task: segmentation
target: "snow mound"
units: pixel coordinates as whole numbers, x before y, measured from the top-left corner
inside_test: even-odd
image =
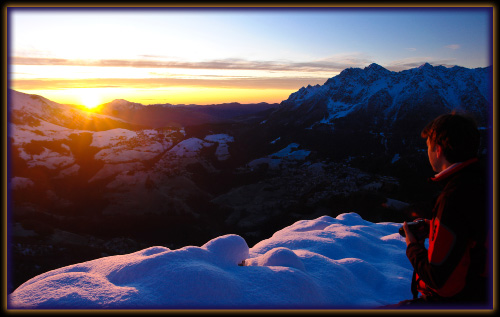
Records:
[[[213,135],[209,135],[205,137],[205,141],[211,142],[218,143],[218,145],[215,154],[217,156],[218,160],[223,161],[229,159],[230,155],[229,151],[229,147],[228,143],[234,142],[234,138],[232,136],[225,134],[217,134]]]
[[[194,137],[181,141],[168,151],[177,155],[175,156],[188,158],[198,156],[199,152],[202,148],[207,147],[211,145],[211,143],[202,140]]]
[[[211,240],[201,247],[207,250],[212,253],[220,260],[225,264],[236,265],[240,263],[244,260],[248,258],[249,254],[249,248],[245,240],[241,237],[237,235],[227,235]]]
[[[279,266],[296,268],[304,271],[305,269],[304,265],[298,256],[291,250],[287,248],[283,247],[279,247],[270,250],[263,255],[250,260],[246,262],[247,265],[266,266]]]
[[[37,276],[26,282],[9,295],[9,308],[94,308],[205,309],[300,309],[372,308],[411,298],[410,285],[412,269],[405,255],[406,243],[397,233],[400,223],[370,223],[354,213],[346,213],[335,218],[326,216],[311,220],[302,220],[280,230],[271,237],[250,248],[242,237],[232,234],[221,236],[209,241],[201,247],[189,246],[174,250],[159,245],[129,254],[106,257],[57,269]]]
[[[106,147],[110,147],[118,145],[119,143],[132,138],[137,137],[137,133],[136,132],[121,128],[118,128],[105,131],[96,132],[93,134],[93,138],[91,146],[101,148]]]

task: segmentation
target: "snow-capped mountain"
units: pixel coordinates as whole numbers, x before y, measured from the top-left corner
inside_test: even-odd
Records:
[[[472,69],[457,66],[450,68],[439,66],[434,67],[427,63],[419,67],[399,72],[390,71],[377,64],[372,64],[364,68],[349,68],[326,81],[324,85],[320,85],[303,87],[296,92],[291,94],[269,118],[267,124],[280,124],[313,129],[328,125],[333,128],[344,125],[355,125],[359,121],[367,128],[375,128],[381,131],[388,131],[397,126],[405,126],[410,121],[421,123],[443,113],[458,110],[466,111],[474,115],[481,124],[487,124],[489,106],[492,100],[492,67]]]

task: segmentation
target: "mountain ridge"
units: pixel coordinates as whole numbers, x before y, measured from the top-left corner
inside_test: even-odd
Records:
[[[180,127],[193,126],[204,124],[210,124],[231,121],[240,116],[250,115],[276,108],[279,104],[271,104],[263,102],[259,103],[243,104],[235,102],[205,105],[188,104],[190,105],[180,104],[176,105],[168,103],[164,104],[155,104],[145,105],[128,101],[123,99],[116,99],[98,106],[98,110],[100,113],[116,117],[131,123],[156,128],[164,126],[176,126]]]
[[[386,125],[399,119],[399,110],[404,107],[409,108],[422,107],[426,104],[439,106],[439,112],[448,112],[455,109],[467,111],[475,115],[480,122],[484,123],[487,119],[484,114],[492,99],[489,83],[492,67],[469,69],[457,66],[446,68],[442,66],[432,66],[428,62],[419,67],[399,72],[392,72],[377,64],[373,63],[363,69],[359,68],[347,68],[338,75],[327,80],[324,85],[302,87],[281,103],[279,108],[275,110],[269,122],[282,123],[288,119],[284,114],[293,110],[299,113],[293,117],[296,126],[303,126],[312,122],[332,123],[356,110],[368,111],[374,107],[383,112]],[[382,118],[379,113],[377,120]],[[314,110],[312,106],[319,108]]]
[[[97,131],[118,128],[135,129],[140,128],[135,125],[118,118],[98,113],[86,111],[75,105],[63,104],[58,103],[38,95],[23,93],[9,88],[9,106],[10,116],[9,120],[13,123],[22,125],[39,124],[41,120],[61,127],[78,130],[84,130]]]
[[[115,128],[140,129],[149,127],[154,128],[169,126],[182,127],[217,123],[234,120],[241,116],[250,115],[276,108],[279,104],[271,104],[266,102],[243,104],[238,102],[204,105],[198,105],[192,104],[188,105],[158,104],[145,105],[123,99],[117,99],[100,105],[93,111],[89,111],[80,105],[61,104],[50,100],[42,96],[20,92],[9,88],[9,93],[11,100],[11,107],[12,121],[21,123],[40,119],[69,128],[97,131]],[[53,114],[57,112],[57,117]]]
[[[353,140],[365,144],[367,140],[372,139],[373,143],[386,142],[388,138],[374,138],[373,134],[383,134],[390,136],[389,145],[396,143],[394,151],[399,151],[405,144],[418,142],[420,132],[427,122],[441,114],[454,111],[465,112],[476,120],[479,126],[484,127],[490,126],[492,94],[491,78],[492,74],[492,67],[470,69],[458,66],[447,68],[443,66],[432,66],[428,62],[418,67],[398,72],[390,71],[375,63],[363,68],[347,68],[321,85],[303,87],[293,93],[272,112],[262,126],[271,130],[282,128],[310,133],[310,130],[349,137],[354,134],[359,134],[359,139]]]

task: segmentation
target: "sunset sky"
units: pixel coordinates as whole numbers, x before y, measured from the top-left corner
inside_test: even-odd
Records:
[[[427,63],[449,67],[457,65],[469,68],[492,66],[492,7],[444,8],[263,8],[64,8],[21,8],[9,7],[7,11],[10,88],[27,93],[38,94],[60,103],[80,104],[109,102],[115,99],[123,99],[144,104],[166,103],[179,104],[208,104],[230,102],[250,103],[257,102],[280,102],[303,86],[320,84],[349,67],[365,67],[374,62],[390,70],[400,71]]]

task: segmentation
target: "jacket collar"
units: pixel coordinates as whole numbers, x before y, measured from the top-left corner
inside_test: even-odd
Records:
[[[478,161],[478,158],[473,158],[466,161],[453,164],[446,169],[437,174],[433,177],[430,180],[438,182],[461,170],[467,166]]]

